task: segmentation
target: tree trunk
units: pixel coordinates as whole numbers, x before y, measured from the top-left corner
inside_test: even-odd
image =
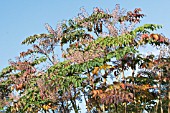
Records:
[[[159,98],[156,104],[155,113],[159,112],[158,111],[159,101]]]
[[[161,113],[163,113],[162,103],[161,90],[162,78],[163,74],[163,70],[161,68],[160,76],[161,80],[160,78],[160,87],[159,85],[160,89],[159,87],[160,93],[159,97],[160,95],[160,101]]]
[[[158,94],[159,92],[158,99],[158,104],[160,104],[160,107],[161,113],[163,113],[162,102],[161,91],[162,77],[162,69],[161,72],[158,73],[159,80],[158,85],[159,86],[158,89]],[[157,104],[157,106],[158,106],[158,105]],[[157,107],[157,109],[158,109],[158,108]]]
[[[76,102],[75,104],[71,98],[71,102],[75,113],[78,113],[78,108],[77,110]]]
[[[124,113],[127,113],[127,103],[125,101],[125,106]]]
[[[105,113],[105,105],[103,103],[102,108],[102,112]]]
[[[168,113],[170,113],[170,82],[169,80],[169,84],[168,93],[168,101],[169,99],[168,108]]]

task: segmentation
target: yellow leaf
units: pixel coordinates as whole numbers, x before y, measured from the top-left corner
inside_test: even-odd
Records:
[[[93,75],[96,74],[94,75],[98,75],[99,67],[95,67],[93,71],[92,70]]]
[[[43,105],[43,109],[46,110],[48,110],[48,105]]]
[[[11,91],[15,90],[14,89],[14,86],[11,86]]]
[[[102,65],[104,66],[100,66],[100,69],[104,69],[105,70],[109,68],[111,68],[111,66],[106,64]]]

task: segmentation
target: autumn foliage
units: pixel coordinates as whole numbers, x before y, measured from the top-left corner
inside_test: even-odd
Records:
[[[156,33],[156,30],[162,28],[162,25],[152,24],[144,24],[143,26],[135,27],[145,15],[141,13],[142,9],[138,8],[127,12],[118,5],[117,4],[113,11],[100,9],[101,8],[96,7],[91,14],[88,14],[84,8],[81,8],[81,12],[74,18],[67,21],[63,21],[57,24],[57,28],[54,30],[49,24],[45,24],[48,33],[36,34],[25,39],[21,44],[32,45],[32,48],[20,53],[18,57],[13,61],[9,61],[10,65],[2,70],[0,74],[0,107],[8,112],[35,112],[42,111],[46,112],[50,110],[53,112],[57,112],[68,113],[72,111],[76,113],[83,109],[81,103],[86,104],[86,112],[102,113],[100,112],[119,113],[135,112],[136,113],[146,111],[155,113],[164,111],[168,113],[167,108],[170,97],[168,97],[170,73],[170,62],[169,39],[162,34]],[[139,48],[149,45],[157,50],[160,54],[151,54],[143,55]]]

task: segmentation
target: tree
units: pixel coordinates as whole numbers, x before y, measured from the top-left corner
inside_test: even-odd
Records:
[[[159,57],[152,54],[145,56],[140,53],[139,48],[148,44],[162,51],[161,46],[168,47],[169,45],[169,39],[162,34],[154,33],[154,31],[162,27],[161,25],[151,24],[145,24],[139,27],[135,27],[145,15],[141,13],[141,9],[137,8],[133,11],[127,12],[118,5],[116,5],[115,9],[111,12],[108,10],[105,11],[97,7],[93,9],[93,13],[89,15],[84,8],[81,8],[81,13],[76,17],[72,19],[58,23],[56,30],[53,30],[51,26],[45,23],[45,26],[49,33],[37,34],[29,37],[24,40],[22,44],[32,45],[32,49],[29,49],[25,52],[21,52],[18,58],[14,61],[10,61],[10,66],[3,69],[0,75],[1,80],[0,84],[1,96],[0,104],[2,108],[6,106],[6,111],[11,112],[34,112],[41,111],[48,112],[49,110],[68,113],[72,110],[76,113],[81,109],[80,103],[84,100],[88,112],[94,112],[98,113],[106,111],[113,112],[141,112],[144,110],[151,112],[166,111],[165,105],[169,107],[167,102],[169,87],[169,55],[164,55],[160,54]],[[56,54],[61,53],[62,58]],[[130,73],[127,76],[126,73]]]

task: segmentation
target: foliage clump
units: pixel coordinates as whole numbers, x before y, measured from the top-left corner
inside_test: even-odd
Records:
[[[10,66],[2,70],[0,74],[0,103],[2,110],[5,106],[7,112],[35,112],[52,110],[53,112],[58,111],[67,113],[73,110],[77,113],[82,109],[80,105],[81,101],[85,101],[87,111],[90,112],[133,112],[141,112],[144,110],[155,112],[166,110],[163,106],[167,106],[168,91],[170,74],[169,69],[170,65],[169,60],[169,39],[161,34],[155,33],[156,30],[162,27],[161,25],[151,24],[144,24],[143,26],[135,27],[145,15],[141,13],[141,9],[137,8],[132,11],[127,12],[118,5],[115,8],[111,13],[108,9],[105,11],[97,7],[93,10],[92,14],[89,15],[84,8],[81,8],[81,13],[76,17],[67,21],[64,21],[58,24],[55,31],[49,24],[44,24],[49,33],[36,34],[25,39],[22,44],[32,45],[32,48],[20,53],[19,57],[14,61],[10,61]],[[158,56],[151,54],[145,56],[140,53],[139,48],[148,44],[156,48],[161,52]],[[164,54],[166,50],[168,54]]]

